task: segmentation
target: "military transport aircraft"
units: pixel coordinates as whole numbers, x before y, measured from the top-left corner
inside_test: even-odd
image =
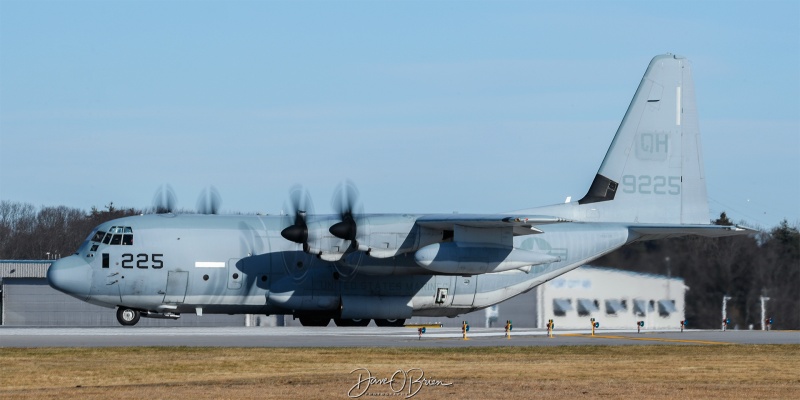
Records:
[[[506,213],[488,214],[360,214],[348,185],[339,192],[339,214],[318,216],[310,212],[308,195],[300,189],[291,192],[293,210],[288,216],[194,215],[169,213],[127,217],[100,224],[74,254],[53,263],[48,272],[49,285],[78,299],[117,310],[117,318],[122,325],[135,325],[141,317],[178,318],[182,313],[294,315],[305,326],[327,326],[332,318],[338,326],[365,326],[373,319],[378,326],[399,326],[412,316],[450,317],[498,304],[631,242],[687,235],[718,237],[752,232],[744,227],[710,225],[694,90],[689,61],[682,57],[669,54],[653,57],[586,195],[578,201]]]

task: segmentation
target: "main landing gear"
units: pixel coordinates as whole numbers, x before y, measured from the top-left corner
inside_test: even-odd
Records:
[[[331,319],[330,317],[312,316],[303,316],[298,318],[302,326],[313,327],[324,327],[328,325]],[[352,319],[332,318],[337,327],[363,327],[368,326],[371,320],[367,318],[361,319]],[[379,327],[403,327],[405,323],[405,319],[375,319],[375,324]]]
[[[124,326],[131,326],[136,325],[139,321],[141,316],[140,311],[125,307],[119,307],[116,314],[117,319],[120,324]]]
[[[334,318],[335,324],[340,327],[359,327],[368,326],[371,320],[369,319],[346,319]]]
[[[298,317],[299,321],[300,321],[301,325],[305,326],[314,327],[324,327],[328,325],[331,319],[330,317],[305,316],[303,317]]]
[[[375,319],[375,322],[378,327],[403,327],[405,323],[405,319]]]

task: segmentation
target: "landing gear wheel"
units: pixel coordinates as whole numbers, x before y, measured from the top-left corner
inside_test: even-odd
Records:
[[[375,322],[377,326],[382,327],[403,327],[405,323],[405,319],[375,319]]]
[[[328,325],[331,319],[332,318],[320,317],[300,317],[298,318],[302,326],[317,327],[324,327]]]
[[[334,318],[335,324],[340,327],[347,327],[358,326],[360,327],[369,325],[371,319],[346,319]]]
[[[119,307],[116,314],[117,319],[120,324],[124,326],[131,326],[135,325],[139,322],[140,318],[140,312],[136,310],[129,308],[123,307]]]

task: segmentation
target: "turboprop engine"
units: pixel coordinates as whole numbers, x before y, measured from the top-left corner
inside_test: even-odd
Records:
[[[415,261],[419,266],[438,273],[470,275],[498,272],[560,261],[560,257],[504,246],[499,246],[488,244],[467,244],[456,242],[433,243],[420,249],[415,253]]]

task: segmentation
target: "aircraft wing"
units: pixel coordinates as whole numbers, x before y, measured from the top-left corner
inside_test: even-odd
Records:
[[[417,219],[417,224],[423,227],[441,230],[454,230],[456,226],[474,228],[494,229],[501,228],[512,228],[514,236],[542,233],[536,226],[549,224],[569,222],[569,220],[557,217],[536,215],[485,214],[433,214],[423,216]]]

